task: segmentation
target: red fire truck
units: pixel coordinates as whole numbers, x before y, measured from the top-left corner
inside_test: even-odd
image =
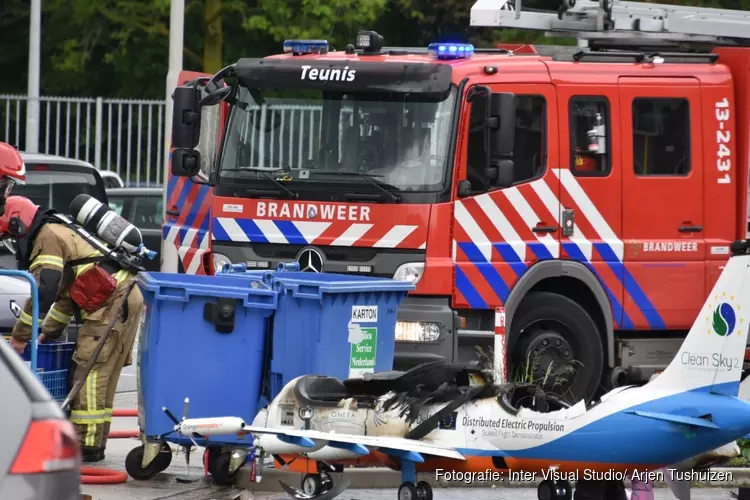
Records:
[[[585,47],[544,47],[479,49],[467,44],[435,43],[424,49],[386,47],[377,32],[361,31],[355,43],[336,51],[322,40],[289,40],[282,55],[240,60],[215,75],[184,73],[174,95],[174,123],[164,231],[163,270],[207,274],[230,262],[261,269],[296,260],[303,271],[364,274],[413,281],[417,287],[398,311],[396,370],[437,358],[460,361],[476,357],[476,346],[491,346],[495,307],[505,305],[512,366],[578,396],[591,396],[599,386],[646,380],[670,362],[728,258],[730,241],[746,236],[750,102],[750,13],[615,1],[568,0],[557,13],[527,12],[502,0],[479,0],[472,9],[473,26],[541,29],[556,35],[579,37]],[[737,297],[717,296],[715,322],[725,321],[718,308]],[[565,366],[575,367],[576,376],[566,376]]]

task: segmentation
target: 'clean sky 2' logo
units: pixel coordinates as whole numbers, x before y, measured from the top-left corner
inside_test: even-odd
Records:
[[[725,337],[730,335],[734,332],[737,325],[737,315],[735,308],[739,309],[739,305],[733,306],[728,302],[721,302],[713,311],[711,319],[711,324],[713,332],[721,337]],[[733,301],[734,297],[729,297],[729,301]],[[718,295],[713,299],[718,300]]]

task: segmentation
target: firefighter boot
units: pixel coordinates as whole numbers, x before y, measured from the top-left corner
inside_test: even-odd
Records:
[[[104,459],[104,450],[100,448],[88,447],[82,447],[81,450],[82,458],[82,462],[87,463],[91,463],[98,462]]]

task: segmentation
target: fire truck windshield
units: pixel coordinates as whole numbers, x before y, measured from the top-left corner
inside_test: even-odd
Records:
[[[442,190],[446,183],[454,110],[457,92],[455,87],[442,94],[414,94],[358,91],[354,92],[269,89],[263,92],[240,87],[227,127],[221,159],[218,183],[229,182],[236,184],[249,180],[272,189],[277,178],[289,183],[290,190],[339,190],[356,184],[355,192],[434,192]]]

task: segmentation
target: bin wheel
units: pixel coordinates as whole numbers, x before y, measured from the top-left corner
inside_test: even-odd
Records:
[[[211,460],[211,455],[215,453],[209,453],[209,470],[215,483],[220,486],[230,486],[234,484],[237,473],[240,469],[239,468],[231,474],[229,472],[229,468],[231,456],[231,451],[227,451],[218,454],[215,459]]]
[[[206,466],[210,472],[214,466],[215,462],[222,453],[222,447],[218,446],[211,446],[206,449],[204,453],[207,454]]]
[[[128,474],[135,480],[148,480],[152,478],[167,467],[171,461],[171,452],[168,459],[163,459],[160,457],[155,458],[148,466],[142,468],[142,462],[144,454],[144,446],[142,445],[131,450],[126,457],[125,462],[125,467]],[[166,467],[160,468],[163,463],[166,463]]]
[[[173,454],[171,449],[167,443],[162,443],[162,447],[161,451],[157,457],[153,460],[152,464],[158,463],[158,471],[156,472],[161,472],[167,469],[171,464]]]
[[[303,478],[301,484],[301,490],[307,495],[312,497],[316,496],[320,494],[322,489],[322,480],[320,475],[316,474],[306,474]]]

